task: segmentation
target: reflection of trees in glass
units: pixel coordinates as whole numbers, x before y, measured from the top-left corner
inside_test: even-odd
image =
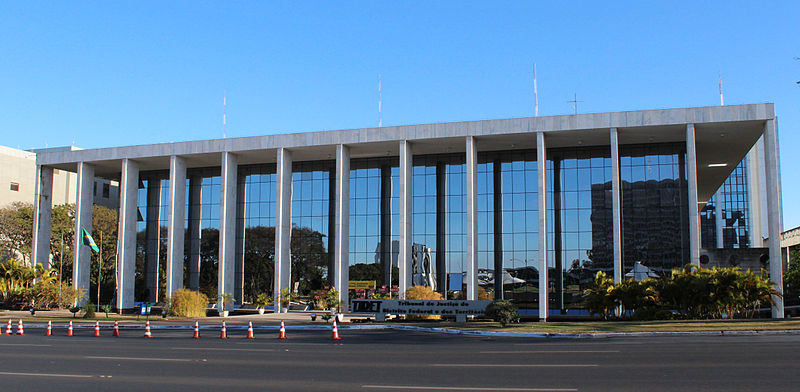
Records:
[[[245,235],[244,264],[244,299],[251,302],[258,294],[265,292],[272,295],[274,274],[275,227],[255,226],[246,228]],[[328,254],[326,249],[324,235],[309,228],[294,227],[292,231],[291,246],[292,270],[292,282],[300,281],[299,290],[304,293],[313,289],[319,289],[328,284],[327,278]],[[206,228],[201,231],[199,290],[210,298],[215,298],[217,294],[218,280],[219,230],[215,228]],[[137,233],[136,299],[147,299],[145,275],[146,234],[144,230]],[[161,238],[159,264],[163,264],[166,259],[166,239]],[[160,286],[165,286],[165,271],[160,268]]]
[[[268,293],[271,298],[273,293],[275,236],[275,227],[255,226],[246,229],[245,234],[244,267],[244,297],[245,301],[253,301],[260,293]]]
[[[311,290],[317,290],[329,284],[327,276],[328,262],[329,259],[323,234],[310,228],[293,226],[291,237],[291,253],[292,265],[291,270],[292,282],[299,282],[299,293],[306,293]]]
[[[218,294],[217,290],[218,284],[218,269],[219,247],[219,230],[216,228],[206,228],[201,230],[200,253],[200,265],[199,290],[209,298],[216,298]]]

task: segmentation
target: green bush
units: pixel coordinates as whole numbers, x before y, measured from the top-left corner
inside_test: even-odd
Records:
[[[272,298],[268,293],[264,292],[260,293],[260,295],[259,293],[254,302],[254,305],[259,308],[263,308],[272,304]]]
[[[486,307],[486,316],[501,324],[502,327],[519,320],[518,308],[514,304],[507,300],[495,300]]]
[[[106,304],[101,307],[101,308],[105,314],[105,317],[108,318],[108,314],[113,312],[114,309],[112,305],[110,304]]]
[[[752,317],[760,307],[773,303],[773,297],[779,294],[765,272],[742,271],[737,268],[702,268],[692,265],[688,265],[683,268],[673,270],[669,277],[657,279],[647,279],[643,281],[625,280],[616,285],[602,272],[597,272],[593,286],[584,291],[587,307],[590,312],[609,318],[617,307],[622,308],[624,316],[639,320],[662,319],[694,319]]]
[[[95,318],[95,309],[96,305],[91,303],[92,302],[87,302],[83,307],[82,309],[84,313],[83,318],[87,318],[87,319],[91,318]]]
[[[208,298],[203,294],[199,292],[186,289],[182,289],[175,291],[169,299],[168,313],[170,316],[189,317],[205,317],[208,303]]]

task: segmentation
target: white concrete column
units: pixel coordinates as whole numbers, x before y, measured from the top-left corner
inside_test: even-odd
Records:
[[[50,267],[50,245],[51,229],[52,207],[53,168],[41,165],[37,165],[36,171],[35,188],[34,213],[32,251],[32,264],[40,264],[46,269]]]
[[[79,162],[77,170],[77,189],[76,200],[75,221],[73,255],[73,286],[78,289],[82,289],[86,291],[86,295],[77,301],[76,305],[82,305],[87,301],[88,297],[91,260],[91,247],[82,244],[82,228],[91,233],[93,228],[92,218],[93,214],[94,184],[94,166],[85,162]]]
[[[162,180],[159,178],[148,178],[147,196],[146,217],[146,243],[145,266],[145,286],[148,293],[147,297],[147,301],[152,302],[158,302],[159,280],[159,276],[160,250],[161,246],[160,237],[160,225]]]
[[[610,128],[611,155],[612,171],[612,222],[613,256],[614,282],[619,284],[622,280],[623,261],[622,217],[621,190],[619,144],[618,128]]]
[[[747,165],[748,193],[750,198],[749,209],[749,218],[750,230],[749,234],[750,246],[755,248],[764,246],[763,236],[762,221],[763,210],[762,207],[762,184],[761,169],[763,160],[760,151],[763,147],[763,138],[759,138],[750,151],[747,156]]]
[[[234,295],[235,286],[235,260],[236,212],[238,165],[237,157],[232,152],[223,152],[222,157],[220,203],[219,257],[218,262],[218,295],[229,294]],[[231,303],[225,303],[227,309]]]
[[[694,124],[687,124],[686,129],[686,160],[688,179],[688,189],[689,241],[690,251],[689,253],[690,263],[699,266],[700,246],[700,227],[698,209],[697,180],[695,128]]]
[[[274,302],[276,311],[280,304],[280,289],[291,287],[291,250],[290,246],[292,213],[291,209],[292,203],[292,153],[284,148],[280,148],[277,153],[276,176],[276,214],[274,266]]]
[[[201,260],[201,249],[202,207],[202,177],[198,176],[191,176],[189,179],[189,216],[187,229],[189,234],[188,236],[189,242],[189,288],[196,291],[199,290],[199,279]]]
[[[399,298],[405,298],[405,292],[410,286],[412,273],[410,264],[411,260],[412,236],[412,202],[413,166],[413,155],[411,143],[403,139],[400,143],[399,184],[398,183],[399,192],[399,227],[398,274]]]
[[[350,151],[349,147],[341,144],[336,147],[335,197],[334,246],[334,286],[340,291],[340,300],[344,301],[346,308],[349,298],[348,294],[349,280],[349,222],[350,216],[349,212],[350,196]]]
[[[466,171],[466,216],[467,230],[466,243],[467,247],[466,252],[467,257],[466,274],[466,294],[467,300],[478,300],[477,269],[477,191],[477,161],[478,163],[477,144],[475,138],[470,136],[466,138],[466,163],[465,167]],[[502,274],[496,274],[496,276],[502,276]]]
[[[186,162],[184,158],[177,156],[171,156],[170,163],[170,172],[168,202],[168,228],[166,274],[166,291],[164,300],[172,296],[173,292],[183,288],[185,225],[186,191]]]
[[[780,177],[780,165],[777,123],[777,119],[766,120],[764,131],[764,154],[766,174],[768,227],[769,231],[769,266],[770,280],[777,283],[775,289],[783,295],[783,274],[780,239],[783,228],[782,217],[782,201]],[[784,308],[782,296],[773,296],[772,318],[784,318]]]
[[[548,316],[549,308],[548,290],[549,286],[547,254],[548,254],[547,229],[547,196],[546,147],[544,132],[539,131],[536,136],[537,138],[537,169],[538,179],[537,183],[538,199],[538,232],[539,284],[539,319],[545,322]],[[495,188],[495,192],[500,191]]]
[[[120,189],[119,193],[120,197],[118,227],[117,258],[117,308],[120,313],[124,309],[134,308],[134,292],[136,268],[136,252],[138,197],[139,165],[129,159],[123,159],[121,171]]]

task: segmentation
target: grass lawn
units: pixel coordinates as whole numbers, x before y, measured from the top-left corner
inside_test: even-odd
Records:
[[[692,320],[670,321],[597,321],[575,322],[530,322],[513,324],[503,328],[496,322],[477,322],[459,326],[458,329],[511,332],[546,333],[603,333],[626,332],[676,332],[699,331],[757,331],[780,330],[800,330],[800,320],[776,320],[759,319],[755,320]]]

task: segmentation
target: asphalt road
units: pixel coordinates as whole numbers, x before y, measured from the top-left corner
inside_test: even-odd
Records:
[[[328,331],[289,331],[289,340],[278,340],[273,332],[258,332],[255,340],[245,340],[243,331],[232,332],[227,340],[218,339],[218,332],[203,330],[201,340],[191,339],[191,330],[155,330],[153,339],[143,339],[141,331],[123,330],[121,338],[112,338],[107,330],[102,338],[92,337],[90,329],[82,329],[71,339],[57,329],[54,336],[45,337],[42,330],[26,328],[26,336],[0,336],[0,387],[2,391],[146,391],[150,390],[185,391],[263,390],[274,391],[712,391],[800,391],[800,335],[648,337],[564,340],[443,335],[417,332],[341,330],[342,341],[331,341]]]

